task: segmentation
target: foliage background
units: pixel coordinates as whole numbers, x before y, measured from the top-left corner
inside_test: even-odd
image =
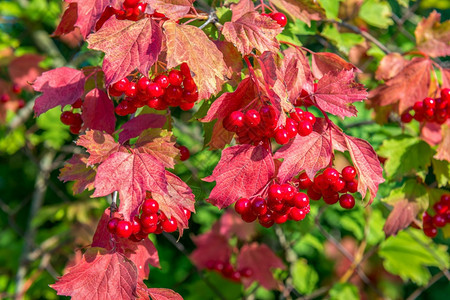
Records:
[[[63,271],[75,248],[81,248],[89,244],[101,214],[108,203],[106,198],[91,199],[88,192],[73,197],[70,184],[64,184],[58,180],[59,168],[77,149],[67,127],[59,122],[60,111],[56,108],[46,113],[38,119],[33,118],[31,110],[35,95],[25,89],[20,96],[27,101],[26,107],[16,113],[8,110],[0,127],[0,298],[51,299],[59,298],[49,286]],[[311,299],[315,297],[327,297],[331,299],[373,299],[378,298],[401,299],[443,299],[450,293],[448,248],[450,241],[441,231],[435,240],[425,237],[422,231],[410,228],[400,232],[397,236],[386,239],[382,228],[391,207],[380,200],[389,196],[392,191],[402,187],[406,179],[401,176],[390,178],[380,186],[379,195],[370,207],[364,207],[359,203],[355,209],[346,211],[334,206],[326,207],[321,203],[314,203],[311,213],[305,221],[269,230],[259,227],[255,239],[269,245],[289,265],[289,270],[277,273],[279,279],[288,279],[296,291],[295,296]],[[302,45],[314,51],[327,51],[336,53],[355,64],[363,71],[358,77],[370,90],[380,84],[374,78],[374,73],[384,53],[382,49],[362,36],[365,31],[391,51],[406,52],[415,48],[414,30],[418,22],[434,9],[442,14],[441,22],[450,18],[450,2],[435,0],[414,1],[402,0],[395,1],[365,0],[360,10],[353,14],[348,9],[358,0],[321,0],[320,4],[326,11],[328,19],[341,20],[349,26],[337,26],[333,22],[317,21],[309,28],[300,21],[290,21],[279,39]],[[246,290],[214,273],[197,271],[186,256],[195,249],[191,237],[209,230],[223,212],[204,202],[213,185],[199,180],[211,173],[221,154],[203,149],[203,128],[199,122],[191,122],[192,112],[177,111],[174,132],[180,144],[187,146],[191,152],[191,159],[176,166],[175,173],[188,183],[195,195],[197,213],[191,219],[190,228],[177,244],[175,236],[163,235],[153,238],[160,255],[162,269],[152,268],[148,286],[174,289],[186,299],[237,299],[244,296],[250,299],[275,299],[281,296],[279,292],[269,291],[255,285]],[[0,78],[9,82],[9,63],[16,57],[31,53],[43,55],[40,67],[48,69],[65,65],[76,67],[100,64],[100,53],[89,51],[75,34],[61,39],[49,37],[58,23],[62,11],[61,0],[3,0],[0,5]],[[373,121],[373,112],[358,103],[358,117],[334,121],[348,134],[368,140],[377,151],[386,140],[395,139],[403,133],[417,140],[418,130],[413,125],[405,131],[399,126],[398,119],[392,118],[382,126]],[[408,167],[413,157],[432,150],[418,147],[400,157],[385,147],[383,155],[399,159]],[[423,161],[425,183],[432,183],[436,179],[426,175],[430,167],[428,162]],[[345,271],[354,263],[360,271],[351,276]],[[221,21],[229,17],[226,10],[218,11]],[[444,186],[448,191],[450,174],[444,174]],[[212,1],[200,2],[200,7],[210,6]],[[441,63],[449,65],[445,57]],[[210,25],[204,30],[212,30]]]

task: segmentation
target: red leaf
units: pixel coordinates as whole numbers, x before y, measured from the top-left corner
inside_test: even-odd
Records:
[[[165,166],[169,168],[173,168],[175,164],[175,159],[180,153],[179,149],[175,147],[175,139],[172,135],[172,133],[165,130],[157,129],[143,131],[136,142],[135,147],[137,147],[137,151],[149,154],[153,156],[158,158]]]
[[[105,74],[106,84],[109,85],[123,78],[128,75],[137,68],[143,74],[148,74],[149,69],[156,61],[161,50],[162,38],[162,32],[160,27],[152,18],[144,18],[138,21],[118,20],[113,16],[105,22],[101,29],[95,33],[90,35],[87,41],[89,45],[88,48],[105,52],[105,56],[102,67]]]
[[[228,243],[228,239],[224,236],[220,234],[213,231],[208,232],[193,238],[193,242],[196,244],[197,248],[191,253],[190,258],[194,265],[199,269],[203,269],[207,268],[208,262],[213,261],[221,261],[225,262],[229,261],[231,256],[232,250]]]
[[[450,85],[450,69],[443,68],[439,67],[440,70],[442,74],[442,86],[445,87],[449,87]]]
[[[138,136],[145,130],[149,128],[162,128],[166,122],[166,118],[164,115],[150,114],[142,114],[128,121],[120,127],[124,130],[120,132],[118,141],[122,144],[130,139]]]
[[[314,178],[315,174],[320,170],[326,167],[330,163],[332,155],[332,148],[330,142],[330,137],[326,130],[326,125],[323,119],[318,119],[314,126],[314,130],[308,137],[302,137],[298,135],[286,145],[279,149],[274,156],[275,159],[284,159],[278,171],[278,176],[281,182],[286,182],[290,180],[304,169],[310,178]]]
[[[82,146],[87,149],[87,151],[90,155],[87,161],[87,166],[92,165],[100,163],[108,159],[110,155],[120,150],[120,146],[114,139],[111,135],[103,133],[95,130],[91,130],[87,131],[85,135],[80,136],[77,142],[77,146]]]
[[[229,131],[224,128],[223,127],[223,120],[219,120],[214,124],[213,129],[209,143],[207,145],[209,146],[209,150],[213,150],[222,149],[233,140],[234,133]]]
[[[148,293],[152,299],[153,300],[183,300],[183,298],[179,294],[172,290],[163,288],[148,288]]]
[[[225,93],[215,100],[208,111],[207,115],[200,120],[203,122],[209,122],[217,118],[217,119],[221,120],[228,116],[232,112],[246,106],[249,103],[255,98],[257,94],[254,83],[250,77],[248,77],[242,80],[234,92]]]
[[[37,116],[59,105],[63,106],[73,104],[76,100],[82,96],[84,92],[84,86],[86,78],[82,70],[81,71],[66,67],[54,69],[43,73],[40,77],[37,78],[33,85],[33,89],[38,92],[42,92],[43,94],[37,98],[34,106],[34,110]]]
[[[289,100],[292,102],[296,100],[300,95],[304,85],[306,84],[313,85],[313,79],[312,75],[307,59],[304,54],[296,49],[292,48],[289,48],[283,51],[284,57],[281,64],[280,70],[286,86],[289,96]]]
[[[401,54],[397,53],[391,53],[385,56],[384,56],[379,65],[376,72],[375,76],[377,80],[387,80],[392,78],[398,74],[409,62],[409,61],[404,58]]]
[[[241,54],[239,53],[237,49],[232,43],[224,41],[214,41],[214,44],[217,46],[218,50],[222,52],[225,63],[228,68],[228,72],[232,74],[232,81],[227,82],[234,86],[238,84],[241,80],[240,74],[243,67],[243,63]]]
[[[94,188],[94,181],[96,172],[93,168],[87,167],[88,161],[88,156],[81,154],[74,154],[71,159],[68,160],[60,171],[59,179],[64,182],[71,181],[75,181],[72,188],[75,195],[81,193],[86,189],[91,190]]]
[[[145,0],[145,2],[149,3],[150,7],[158,12],[163,14],[170,19],[177,20],[185,16],[190,10],[193,5],[192,5],[195,0]]]
[[[20,87],[32,91],[31,83],[35,81],[39,77],[43,71],[39,66],[39,64],[44,58],[43,56],[34,54],[25,54],[25,55],[15,58],[9,65],[8,69],[10,78],[11,78],[12,82]]]
[[[393,209],[390,213],[383,228],[383,230],[387,237],[398,234],[397,232],[408,227],[414,220],[419,211],[419,207],[418,203],[409,201],[406,199],[397,202],[393,205]]]
[[[188,25],[179,25],[173,22],[165,22],[164,27],[166,39],[167,51],[167,68],[170,69],[175,67],[184,62],[186,62],[194,74],[193,78],[198,88],[199,95],[199,99],[208,99],[210,95],[218,93],[222,88],[224,82],[224,78],[227,73],[227,66],[224,61],[223,54],[219,51],[215,45],[202,30],[197,27]]]
[[[379,86],[370,92],[369,96],[372,106],[384,106],[399,102],[399,112],[400,114],[412,107],[415,102],[420,101],[427,97],[430,84],[430,72],[432,68],[431,61],[428,59],[415,57],[394,77],[390,79],[384,84]]]
[[[123,214],[125,220],[130,220],[139,213],[139,208],[146,196],[146,191],[162,194],[168,193],[168,184],[165,175],[164,165],[154,157],[148,154],[130,150],[132,153],[117,152],[110,155],[98,168],[94,184],[96,189],[93,197],[105,196],[115,191],[119,191],[120,201],[119,213]]]
[[[244,145],[239,145],[228,148],[222,151],[222,156],[220,161],[214,170],[212,175],[202,179],[208,182],[216,181],[216,185],[213,189],[207,201],[221,209],[230,205],[242,197],[249,197],[254,195],[264,187],[273,176],[275,172],[275,165],[271,153],[263,146],[254,146],[246,144]]]
[[[384,182],[383,176],[383,171],[380,162],[376,153],[372,147],[367,141],[349,136],[343,133],[336,125],[332,124],[332,136],[334,140],[341,138],[344,143],[345,141],[345,148],[348,150],[357,173],[358,177],[358,191],[364,199],[368,188],[370,192],[370,199],[368,204],[371,204],[377,193],[379,184]]]
[[[430,13],[428,18],[422,20],[417,26],[415,33],[417,48],[421,51],[432,57],[442,57],[450,55],[450,19],[440,24],[441,14],[434,11]]]
[[[77,7],[77,2],[74,2],[69,4],[69,5],[64,12],[60,22],[55,30],[52,35],[53,36],[59,36],[70,33],[71,32],[75,29],[75,25],[78,18]]]
[[[354,82],[354,75],[353,71],[342,70],[338,73],[333,73],[331,72],[326,74],[318,81],[317,90],[314,94],[317,105],[323,110],[340,117],[345,117],[356,116],[357,112],[356,108],[352,104],[353,102],[362,101],[367,98],[368,93],[366,91],[364,85]]]
[[[243,283],[246,288],[250,286],[252,282],[257,281],[260,285],[269,290],[275,289],[279,288],[277,282],[272,273],[272,269],[278,268],[284,270],[285,266],[281,260],[276,256],[270,248],[263,244],[252,243],[252,244],[243,246],[240,250],[240,252],[237,258],[237,263],[238,269],[248,268],[253,271],[253,275],[248,278],[242,278]]]
[[[139,279],[147,279],[150,271],[148,264],[160,268],[158,253],[153,243],[147,238],[142,241],[137,243],[125,238],[112,237],[111,233],[107,230],[107,225],[110,219],[110,210],[108,207],[103,214],[98,224],[93,238],[92,247],[100,247],[110,251],[116,251],[124,255],[133,262],[137,268]]]
[[[446,125],[443,127],[442,136],[443,136],[441,144],[438,146],[436,155],[434,157],[435,159],[442,160],[446,160],[450,162],[450,125]]]
[[[311,63],[312,72],[315,78],[320,79],[326,74],[330,72],[339,72],[343,70],[351,71],[352,70],[358,70],[353,64],[349,63],[337,55],[333,53],[325,52],[321,52],[317,53],[313,53],[312,58],[312,65]]]
[[[247,13],[250,12],[254,11],[255,9],[253,2],[250,0],[241,0],[236,4],[231,4],[232,17],[231,21],[234,22]]]
[[[111,134],[114,132],[116,119],[115,116],[114,105],[112,101],[105,92],[96,88],[87,93],[84,99],[82,113],[83,124],[83,128],[104,131]]]
[[[93,30],[97,21],[100,17],[107,6],[114,4],[115,0],[66,0],[67,3],[77,3],[77,20],[75,26],[80,28],[80,31],[85,39]]]
[[[69,269],[68,273],[58,279],[51,287],[56,290],[58,295],[70,296],[74,299],[133,299],[136,289],[138,276],[136,266],[121,254],[116,252],[112,253],[108,253],[104,250],[100,248],[90,248],[84,254],[81,262]]]
[[[241,216],[238,214],[232,209],[227,209],[225,213],[223,214],[218,222],[213,225],[213,230],[219,234],[229,239],[234,236],[236,236],[241,240],[245,241],[250,239],[255,233],[255,222],[248,223],[242,220]]]
[[[441,129],[441,125],[433,122],[426,122],[424,126],[421,129],[420,137],[426,142],[432,146],[435,146],[441,142],[443,137]]]
[[[222,32],[226,40],[234,44],[243,55],[248,55],[255,49],[262,53],[266,51],[270,51],[276,53],[279,49],[279,44],[275,37],[284,29],[278,25],[276,21],[272,20],[269,16],[261,16],[258,12],[254,11],[245,14],[235,21],[231,22],[226,22],[223,27]]]
[[[318,4],[316,0],[272,0],[271,3],[281,10],[288,14],[293,20],[298,19],[304,22],[310,26],[310,20],[320,20],[325,18],[325,12],[323,8]]]
[[[195,198],[189,186],[183,182],[180,178],[170,172],[165,171],[165,177],[167,184],[167,193],[156,192],[152,192],[152,197],[158,202],[160,210],[169,218],[174,217],[178,222],[178,227],[181,235],[184,228],[188,228],[188,220],[183,209],[186,209],[193,212],[195,211],[194,202],[195,204]]]

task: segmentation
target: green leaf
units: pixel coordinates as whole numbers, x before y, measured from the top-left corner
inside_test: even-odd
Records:
[[[4,152],[10,155],[14,154],[15,153],[22,148],[25,144],[25,133],[26,129],[25,126],[21,126],[9,132],[6,128],[3,128],[0,132],[0,152]]]
[[[332,289],[329,291],[330,299],[333,300],[339,300],[343,299],[347,300],[360,299],[357,287],[355,285],[348,283],[338,283],[334,285],[333,285]]]
[[[423,232],[418,230],[411,230],[409,231],[400,231],[397,236],[391,236],[381,244],[379,254],[384,259],[383,264],[386,270],[391,273],[399,276],[404,280],[411,280],[419,285],[425,285],[431,277],[428,267],[434,266],[443,269],[449,268],[449,257],[446,246],[433,243],[431,239],[425,236]]]
[[[409,0],[397,0],[398,4],[402,6],[407,7],[409,6]]]
[[[370,216],[368,223],[369,221],[369,227],[366,238],[368,244],[371,245],[375,245],[379,243],[385,239],[385,234],[383,230],[384,222],[385,224],[385,219],[382,214],[381,210],[372,210]]]
[[[405,177],[407,175],[422,175],[423,180],[426,172],[431,163],[431,160],[435,152],[427,143],[416,137],[407,136],[403,135],[395,138],[384,141],[378,151],[379,155],[387,158],[385,165],[385,171],[389,179]]]
[[[309,265],[308,265],[306,260],[300,258],[292,267],[292,271],[293,285],[300,293],[308,295],[314,291],[319,280],[319,277],[316,271]]]
[[[387,1],[372,0],[368,0],[363,3],[359,12],[359,16],[366,22],[371,25],[380,28],[386,28],[394,23],[391,17],[392,13],[390,5]]]
[[[406,199],[411,202],[416,202],[421,210],[425,210],[428,206],[429,197],[428,193],[426,189],[423,185],[417,183],[414,179],[408,180],[399,188],[392,190],[388,197],[381,200],[392,205],[398,201]]]
[[[39,128],[44,130],[41,134],[37,136],[36,140],[41,143],[43,143],[48,147],[56,149],[60,149],[66,141],[70,140],[71,137],[68,130],[70,128],[60,122],[60,118],[61,110],[57,107],[50,110],[43,114],[37,119],[36,123]]]
[[[341,33],[332,25],[328,25],[322,30],[322,35],[331,41],[337,46],[339,50],[348,55],[349,52],[352,47],[363,42],[364,42],[364,38],[358,34],[350,33]]]
[[[440,160],[432,159],[433,172],[436,177],[436,181],[437,181],[439,187],[443,187],[449,184],[450,180],[450,164],[448,161],[444,160]]]
[[[342,0],[320,0],[320,2],[321,6],[325,9],[326,15],[328,19],[338,19],[339,8],[340,2],[344,1]]]

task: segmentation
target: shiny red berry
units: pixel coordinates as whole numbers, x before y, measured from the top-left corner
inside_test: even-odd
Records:
[[[122,220],[118,222],[116,229],[116,231],[115,231],[117,236],[123,238],[128,238],[133,232],[131,223],[127,221]]]
[[[178,148],[180,151],[180,160],[183,161],[187,160],[190,156],[190,153],[188,148],[184,146],[179,146]]]
[[[244,115],[242,112],[238,111],[233,111],[232,113],[223,120],[223,125],[225,129],[231,132],[236,132],[237,130],[238,129],[243,127],[244,125]]]
[[[186,78],[190,78],[191,76],[190,69],[188,65],[186,64],[188,63],[182,63],[180,66],[180,70],[184,77]]]
[[[261,121],[261,117],[258,111],[254,110],[255,109],[250,109],[245,113],[244,118],[245,125],[249,126],[250,127],[255,127],[259,125]]]
[[[356,176],[356,169],[352,166],[346,166],[341,172],[342,176],[345,181],[349,181],[353,180]]]
[[[167,219],[162,222],[162,227],[164,231],[169,233],[173,232],[177,230],[177,224],[178,226],[176,219],[172,218],[171,219]]]
[[[285,15],[283,13],[277,12],[278,13],[273,13],[269,15],[272,19],[276,21],[281,27],[285,27],[287,24],[287,19]]]
[[[262,215],[266,213],[267,211],[267,207],[266,203],[264,199],[260,197],[257,197],[252,200],[251,205],[252,212],[256,215]]]
[[[349,194],[344,194],[340,196],[339,201],[341,207],[345,209],[352,209],[355,205],[355,200],[353,196]]]
[[[306,172],[304,172],[300,174],[298,180],[299,189],[301,189],[305,190],[309,188],[313,183],[309,178]]]
[[[61,114],[60,118],[61,122],[66,125],[72,125],[74,123],[75,119],[73,112],[69,111],[65,111]]]
[[[411,113],[407,111],[401,114],[401,122],[404,123],[409,123],[413,120],[413,116],[410,114]]]
[[[181,72],[182,71],[176,70],[171,70],[168,77],[169,79],[169,83],[174,86],[179,86],[182,84],[183,80],[183,76]]]
[[[169,86],[169,80],[168,76],[164,75],[160,75],[155,78],[154,82],[159,84],[161,88],[165,89],[166,88]]]
[[[117,226],[120,220],[121,219],[116,218],[112,218],[112,220],[111,218],[107,224],[107,228],[110,233],[115,234]]]
[[[157,201],[151,198],[147,198],[142,205],[142,212],[145,214],[156,214],[159,210],[159,205]]]
[[[294,206],[300,209],[302,209],[308,206],[309,204],[309,198],[305,193],[299,192],[301,193],[296,193],[294,197]]]
[[[297,131],[298,129],[298,134],[301,136],[307,136],[313,131],[313,127],[309,121],[300,121],[298,124]]]
[[[72,108],[77,109],[82,107],[83,102],[81,98],[77,99],[72,105]]]
[[[303,220],[306,216],[305,211],[302,209],[296,208],[298,207],[293,207],[289,212],[289,217],[291,220],[298,221]]]
[[[435,101],[436,100],[430,97],[428,97],[423,100],[424,107],[428,109],[430,108],[434,109],[436,105]]]
[[[249,212],[251,208],[251,205],[249,199],[245,198],[240,198],[235,204],[235,210],[238,214],[242,214],[241,215]]]
[[[423,229],[425,235],[431,238],[433,238],[437,236],[437,229],[434,227],[428,227]]]
[[[439,214],[436,214],[433,218],[433,224],[437,227],[444,227],[446,224],[446,219],[443,215]]]
[[[283,145],[289,142],[289,138],[288,133],[284,128],[282,128],[275,131],[275,137],[274,135],[275,140],[278,144]]]

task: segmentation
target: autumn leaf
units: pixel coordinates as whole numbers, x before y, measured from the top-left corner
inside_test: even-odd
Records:
[[[119,192],[120,201],[119,212],[123,214],[125,220],[130,220],[139,213],[139,208],[146,196],[146,191],[157,193],[164,195],[168,193],[168,184],[165,175],[164,165],[156,158],[148,154],[135,151],[130,149],[131,153],[117,152],[110,155],[98,168],[94,184],[95,186],[95,191],[92,197],[99,197],[109,195],[115,191]]]
[[[438,145],[442,140],[443,136],[442,134],[441,125],[433,122],[426,122],[421,128],[420,134],[420,138],[429,144],[429,145],[434,146]]]
[[[173,20],[177,20],[185,16],[190,10],[193,5],[194,0],[145,0],[144,2],[149,3],[150,7],[158,12],[164,14],[168,18]]]
[[[385,106],[391,104],[398,103],[400,114],[412,107],[415,102],[421,101],[428,96],[428,91],[430,83],[430,73],[432,66],[430,59],[415,57],[407,64],[403,68],[396,76],[386,81],[385,84],[379,86],[368,94],[371,101],[371,106]]]
[[[221,89],[224,82],[225,75],[228,73],[227,66],[224,61],[223,54],[219,51],[215,45],[202,30],[194,26],[186,25],[180,25],[173,22],[165,22],[163,26],[165,31],[167,50],[167,68],[171,69],[186,61],[191,71],[195,74],[193,78],[198,88],[199,95],[199,99],[208,99],[210,95],[218,93]]]
[[[221,120],[228,116],[232,112],[246,106],[249,103],[254,100],[257,95],[256,89],[253,80],[249,77],[242,80],[234,92],[224,93],[213,102],[206,116],[199,120],[205,122],[209,122],[217,118],[217,119]]]
[[[203,269],[207,268],[208,262],[215,261],[228,262],[231,256],[232,250],[228,243],[228,238],[218,233],[213,231],[208,232],[193,238],[196,248],[189,257],[195,266],[199,269]]]
[[[179,294],[172,290],[163,288],[149,288],[147,291],[150,296],[152,300],[183,300],[183,298]]]
[[[343,133],[340,128],[333,124],[331,124],[333,130],[331,134],[334,140],[341,138],[344,143],[345,141],[345,148],[349,153],[358,176],[358,191],[362,196],[364,198],[368,189],[370,192],[370,198],[368,204],[371,204],[377,194],[379,184],[384,182],[383,175],[383,170],[377,155],[373,148],[367,141],[357,138],[349,136]]]
[[[82,193],[85,189],[92,190],[94,187],[94,181],[96,172],[93,168],[87,167],[88,161],[88,156],[81,154],[74,154],[71,159],[68,160],[60,171],[59,179],[64,182],[71,181],[75,181],[72,187],[74,194],[78,194]]]
[[[209,150],[214,150],[223,149],[228,143],[229,145],[234,136],[234,133],[227,130],[223,127],[223,120],[217,120],[214,124],[212,131],[211,138],[207,145],[209,148]]]
[[[375,78],[378,80],[385,80],[385,81],[394,77],[402,70],[409,61],[402,56],[401,54],[397,53],[390,53],[382,58],[378,67],[375,74]]]
[[[325,16],[325,12],[323,8],[314,0],[272,0],[272,4],[281,10],[287,13],[290,18],[294,20],[299,19],[304,22],[310,26],[310,20],[322,20]]]
[[[306,137],[303,137],[298,135],[287,144],[279,149],[274,156],[275,159],[284,159],[278,171],[278,176],[281,182],[287,182],[300,173],[304,169],[310,178],[314,178],[315,174],[320,170],[326,167],[330,163],[332,156],[332,148],[330,142],[330,137],[327,132],[326,125],[323,119],[318,119],[316,122],[312,133]]]
[[[284,29],[269,17],[260,15],[258,12],[254,11],[245,14],[237,20],[233,22],[226,22],[223,27],[222,32],[226,40],[234,44],[241,53],[243,55],[248,55],[255,49],[261,53],[268,51],[276,53],[279,49],[279,44],[275,37]]]
[[[77,140],[77,146],[82,146],[87,149],[87,151],[90,155],[87,161],[88,166],[97,164],[102,162],[109,158],[110,155],[119,151],[120,146],[114,139],[111,135],[104,133],[100,131],[93,130],[89,130]]]
[[[179,149],[175,147],[175,139],[172,134],[172,132],[160,129],[150,129],[144,131],[140,134],[138,139],[135,144],[137,151],[149,154],[153,156],[158,158],[165,166],[169,168],[173,168],[175,164],[175,159],[180,153]]]
[[[58,295],[70,296],[74,299],[133,299],[137,285],[138,273],[135,265],[129,260],[121,254],[117,252],[109,253],[105,250],[101,248],[90,248],[84,254],[81,262],[70,268],[68,273],[59,278],[57,282],[50,286],[56,290]]]
[[[221,217],[218,222],[214,223],[212,230],[221,235],[229,239],[235,236],[237,236],[240,240],[244,241],[248,240],[256,233],[255,222],[248,223],[242,220],[241,216],[235,212],[234,208],[228,208],[225,212]]]
[[[37,116],[51,109],[60,105],[62,107],[72,104],[84,94],[84,86],[86,78],[82,71],[66,67],[61,67],[45,72],[39,77],[36,80],[33,85],[33,89],[38,92],[42,92],[43,94],[37,98],[34,107],[35,114]]]
[[[80,28],[80,31],[85,39],[93,30],[97,21],[100,17],[105,9],[109,5],[113,5],[115,1],[113,0],[66,0],[67,3],[77,3],[77,20],[75,26]]]
[[[255,8],[252,0],[240,0],[237,4],[233,3],[234,4],[231,4],[232,17],[231,21],[234,22],[244,15],[245,14],[249,12],[255,11]]]
[[[446,124],[443,128],[442,134],[443,138],[440,144],[437,149],[437,152],[434,158],[440,160],[446,160],[450,162],[450,126]]]
[[[111,134],[114,132],[116,119],[115,116],[114,105],[112,101],[105,92],[97,88],[95,88],[86,94],[83,103],[82,109],[83,129],[91,129],[95,130],[104,131]]]
[[[241,71],[243,67],[243,63],[241,55],[237,49],[232,43],[225,41],[214,41],[215,45],[217,46],[218,50],[222,52],[225,63],[228,68],[228,73],[231,74],[231,80],[227,82],[235,87],[241,80]]]
[[[416,28],[415,33],[417,48],[421,51],[432,57],[442,57],[450,55],[450,19],[440,24],[441,14],[434,11],[425,19],[425,18],[418,24]]]
[[[305,55],[298,50],[293,48],[287,48],[283,53],[284,57],[281,63],[280,70],[289,96],[289,100],[293,103],[300,95],[304,84],[313,85],[313,79],[309,64]]]
[[[256,280],[260,285],[269,290],[278,289],[278,284],[272,273],[272,269],[285,269],[285,266],[281,260],[273,252],[267,245],[263,244],[252,243],[248,245],[247,244],[242,247],[237,258],[237,265],[238,269],[250,268],[254,273],[248,278],[242,278],[243,283],[246,288],[250,286]]]
[[[8,68],[9,75],[12,82],[20,87],[32,91],[31,83],[35,81],[41,74],[43,71],[43,69],[39,67],[40,62],[45,58],[41,55],[31,54],[26,54],[12,60]]]
[[[230,205],[242,197],[249,197],[254,195],[264,187],[272,177],[275,171],[275,165],[271,154],[263,145],[255,146],[244,144],[228,148],[222,151],[222,155],[220,161],[214,170],[212,175],[202,179],[208,182],[216,181],[216,185],[213,189],[207,201],[221,209]]]
[[[118,141],[122,144],[130,139],[138,136],[145,130],[149,128],[162,128],[167,120],[164,115],[152,114],[142,114],[135,117],[123,124],[121,128],[122,130],[119,135]]]
[[[105,74],[106,84],[109,85],[125,77],[137,68],[142,74],[148,74],[149,69],[156,61],[161,50],[162,38],[162,32],[160,27],[152,18],[144,18],[138,21],[119,20],[114,16],[106,21],[100,30],[95,33],[90,35],[87,41],[89,45],[88,48],[105,52],[105,56],[102,67]]]
[[[181,236],[184,229],[188,227],[188,220],[184,212],[184,208],[194,213],[195,209],[194,204],[195,202],[195,198],[189,186],[178,177],[169,171],[165,171],[165,179],[167,183],[167,192],[157,192],[159,191],[152,192],[152,197],[158,202],[160,210],[169,218],[174,217],[178,222],[178,226]]]
[[[57,27],[53,33],[52,36],[59,36],[70,33],[71,32],[75,29],[75,25],[77,21],[78,17],[78,11],[77,2],[73,2],[68,5],[68,6],[64,12],[64,13]]]
[[[317,89],[313,94],[318,107],[327,112],[340,117],[347,117],[356,116],[357,112],[356,108],[352,104],[352,103],[366,99],[368,94],[365,89],[364,85],[355,82],[354,77],[354,72],[352,71],[343,70],[338,73],[331,72],[324,75],[317,83]]]
[[[353,64],[349,63],[337,55],[333,53],[325,52],[312,53],[312,61],[311,66],[312,72],[315,78],[318,79],[322,78],[324,75],[330,72],[339,72],[343,70],[351,71],[351,70],[355,71],[358,70]]]

